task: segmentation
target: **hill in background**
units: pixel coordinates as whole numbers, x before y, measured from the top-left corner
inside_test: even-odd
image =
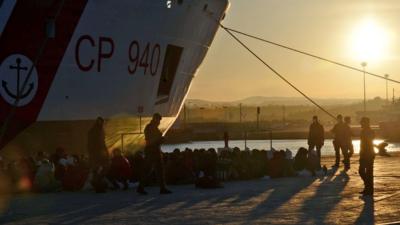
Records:
[[[205,107],[220,106],[231,106],[241,104],[249,106],[256,106],[279,105],[285,105],[289,106],[298,105],[312,105],[308,100],[302,97],[275,97],[255,96],[250,97],[239,100],[229,102],[217,101],[213,101],[198,99],[187,99],[186,102],[189,106]],[[327,99],[321,98],[313,99],[318,103],[322,105],[328,106],[337,105],[348,105],[358,103],[362,101],[362,99],[345,99],[325,98]]]

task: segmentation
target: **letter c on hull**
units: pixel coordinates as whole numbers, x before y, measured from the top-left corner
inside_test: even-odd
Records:
[[[87,35],[83,35],[78,39],[75,50],[75,59],[78,66],[80,70],[85,71],[85,72],[90,71],[93,67],[95,62],[94,59],[91,59],[89,64],[83,65],[80,58],[81,50],[80,52],[82,42],[86,40],[87,41],[89,42],[92,47],[96,47],[94,39],[91,36]]]

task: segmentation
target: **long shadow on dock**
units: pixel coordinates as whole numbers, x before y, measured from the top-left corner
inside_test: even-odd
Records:
[[[375,224],[375,218],[374,213],[375,209],[374,204],[374,199],[369,197],[366,197],[361,199],[365,202],[364,203],[363,209],[356,221],[355,224]]]
[[[250,199],[259,197],[263,193],[275,188],[268,183],[264,188],[257,187],[253,190],[246,187],[246,191],[243,191],[243,187],[242,185],[246,183],[242,181],[237,182],[229,182],[224,184],[230,188],[212,189],[209,190],[205,189],[197,189],[195,195],[193,195],[193,186],[188,186],[186,190],[180,190],[179,195],[175,202],[168,201],[164,202],[162,198],[155,198],[147,201],[140,206],[142,212],[148,213],[172,206],[175,212],[179,212],[181,210],[195,207],[199,205],[208,206],[213,206],[217,204],[243,204]],[[253,180],[248,182],[254,182]]]
[[[19,196],[18,199],[11,203],[9,212],[4,215],[0,215],[0,224],[9,223],[32,223],[29,221],[34,221],[47,224],[49,222],[44,222],[51,218],[51,224],[77,224],[86,222],[100,215],[102,215],[117,211],[126,207],[132,202],[126,198],[126,192],[121,192],[119,193],[114,193],[114,195],[90,193],[64,193],[60,194],[56,193],[50,194],[44,194],[29,196]],[[25,207],[21,207],[22,204]]]
[[[302,224],[310,223],[315,224],[324,224],[325,219],[329,214],[342,199],[343,198],[342,193],[350,179],[346,172],[342,171],[337,175],[335,176],[337,170],[333,170],[332,175],[323,180],[317,188],[313,196],[304,201],[301,210],[300,208],[301,216],[299,223]],[[315,212],[318,211],[318,213]]]
[[[272,213],[279,208],[292,199],[294,196],[310,186],[317,178],[315,177],[298,177],[296,178],[289,178],[277,179],[275,183],[274,180],[268,185],[272,185],[270,188],[273,190],[270,195],[266,198],[259,204],[249,213],[247,222],[251,223],[251,222],[256,220],[260,218],[265,218],[268,214]],[[295,183],[292,179],[296,179]]]

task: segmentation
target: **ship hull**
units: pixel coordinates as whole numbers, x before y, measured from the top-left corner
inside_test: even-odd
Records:
[[[182,106],[194,77],[198,70],[209,48],[218,29],[218,23],[223,17],[229,3],[225,0],[147,1],[115,1],[107,0],[101,1],[90,0],[86,1],[68,1],[63,5],[18,1],[12,8],[12,12],[3,24],[0,43],[4,50],[0,54],[0,79],[9,85],[0,89],[0,117],[4,131],[0,147],[7,151],[51,151],[57,147],[63,147],[73,152],[85,152],[87,132],[97,117],[105,118],[106,144],[111,148],[123,145],[126,149],[137,150],[143,145],[143,128],[153,113],[161,113],[164,118],[160,127],[165,132],[172,125]],[[15,76],[9,74],[17,72],[9,69],[12,65],[34,69],[32,73],[22,71],[20,84],[15,85]],[[21,34],[19,26],[24,26],[27,30]],[[12,93],[22,96],[17,100]],[[31,23],[33,27],[27,27],[26,23]],[[37,29],[41,25],[46,29]],[[32,12],[32,6],[37,10]]]

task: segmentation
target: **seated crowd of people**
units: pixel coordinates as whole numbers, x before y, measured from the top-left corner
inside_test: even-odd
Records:
[[[145,176],[149,177],[146,185],[154,185],[158,181],[154,170],[146,168],[147,164],[141,152],[134,154],[124,154],[118,149],[114,149],[110,160],[106,167],[102,167],[91,170],[87,156],[70,154],[62,148],[57,148],[54,154],[48,155],[43,152],[39,152],[33,157],[24,157],[17,161],[6,162],[0,158],[0,178],[2,182],[10,184],[12,190],[21,191],[46,192],[92,190],[99,192],[105,192],[109,190],[121,189],[128,190],[130,185],[138,181],[142,171],[151,171]],[[315,152],[300,147],[294,158],[291,150],[249,150],[241,151],[238,147],[217,152],[214,148],[207,149],[186,149],[182,151],[177,149],[170,153],[163,153],[163,158],[165,170],[165,177],[168,184],[176,185],[183,184],[194,184],[200,188],[215,188],[222,187],[222,181],[257,179],[267,176],[274,178],[295,176],[302,171],[308,171],[310,175],[315,175],[315,171],[321,169],[318,158]]]

